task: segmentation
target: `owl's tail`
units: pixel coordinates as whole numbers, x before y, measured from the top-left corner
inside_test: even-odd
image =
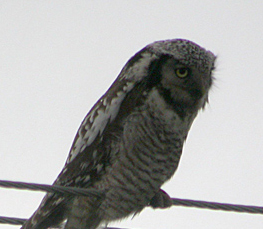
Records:
[[[66,215],[66,210],[70,200],[60,195],[52,194],[47,194],[42,201],[42,202],[39,207],[35,212],[25,223],[21,228],[22,229],[46,229],[50,227],[52,228],[56,228],[56,226],[61,224],[65,219]]]
[[[101,205],[102,199],[80,196],[75,197],[73,203],[71,210],[68,214],[67,221],[65,228],[66,229],[97,229],[101,223],[102,219],[102,216],[100,211],[99,210],[99,206]]]

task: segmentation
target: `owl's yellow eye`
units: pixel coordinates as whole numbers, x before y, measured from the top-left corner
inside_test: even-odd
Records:
[[[176,75],[180,78],[184,78],[188,76],[190,72],[188,68],[179,68],[175,70]]]

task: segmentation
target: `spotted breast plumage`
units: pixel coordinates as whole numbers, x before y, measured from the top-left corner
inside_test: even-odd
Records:
[[[171,199],[160,187],[174,174],[178,166],[183,145],[191,125],[199,110],[204,107],[208,99],[208,93],[213,81],[214,62],[216,58],[213,53],[188,40],[178,39],[158,41],[148,45],[132,57],[124,67],[117,78],[108,90],[98,101],[84,119],[77,133],[64,168],[55,181],[55,185],[91,188],[97,189],[101,194],[100,196],[64,196],[53,193],[49,193],[45,196],[37,210],[21,228],[26,229],[41,229],[59,227],[63,222],[66,229],[95,229],[104,224],[138,213],[146,206],[165,208],[171,206]]]

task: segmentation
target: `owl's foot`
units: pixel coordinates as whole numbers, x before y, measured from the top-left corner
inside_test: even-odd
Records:
[[[167,208],[172,206],[172,201],[170,197],[166,192],[161,189],[156,193],[156,194],[151,200],[149,205],[153,208]]]

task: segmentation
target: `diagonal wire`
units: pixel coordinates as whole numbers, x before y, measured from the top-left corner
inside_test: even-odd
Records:
[[[259,214],[263,214],[263,207],[256,206],[242,205],[232,204],[222,203],[212,202],[202,201],[192,200],[186,199],[172,198],[173,205],[176,206],[194,207],[207,209],[214,210],[232,211],[236,212],[245,213]]]
[[[5,224],[18,225],[22,225],[27,219],[22,218],[6,217],[0,217],[0,224]]]
[[[90,195],[101,196],[100,192],[94,189],[89,188],[87,189],[83,188],[69,187],[54,185],[47,185],[31,183],[20,182],[8,181],[0,180],[0,187],[8,188],[25,189],[36,191],[54,192],[59,194],[74,195],[81,195],[88,196]],[[263,214],[263,207],[255,206],[240,205],[223,203],[212,202],[192,200],[186,199],[172,198],[173,204],[179,206],[191,207],[204,208],[214,210],[220,210],[229,211],[242,212],[258,214]]]
[[[23,225],[27,219],[21,218],[5,217],[0,217],[0,224],[4,224],[19,225]],[[119,228],[107,227],[107,229],[126,229],[124,228]]]
[[[98,190],[90,188],[87,189],[83,188],[70,187],[55,185],[47,185],[32,183],[18,182],[10,181],[0,180],[0,187],[9,188],[21,189],[26,190],[38,191],[53,192],[58,194],[71,195],[76,195],[91,196],[89,195],[96,196],[101,196],[101,194]]]
[[[212,202],[202,201],[192,200],[186,199],[172,198],[173,205],[175,206],[194,207],[213,210],[217,210],[230,211],[245,213],[262,214],[263,214],[263,207],[254,206],[242,205],[238,205],[222,203]],[[0,224],[23,225],[22,224],[27,220],[22,218],[5,217],[1,217],[0,215]],[[119,228],[109,228],[108,226],[108,229],[121,229]]]
[[[31,183],[20,182],[8,181],[0,180],[0,187],[8,188],[23,189],[38,191],[53,192],[58,194],[69,195],[81,195],[88,196],[90,195],[101,196],[100,192],[94,189],[88,188],[89,189],[81,188],[69,187],[54,185],[47,185]],[[222,203],[202,201],[192,200],[188,199],[172,198],[173,206],[195,207],[204,209],[217,210],[230,211],[244,213],[263,214],[263,207],[256,206],[242,205]],[[21,225],[27,220],[22,218],[4,217],[0,217],[0,223],[4,224]],[[108,228],[111,229],[118,229],[116,228]]]

